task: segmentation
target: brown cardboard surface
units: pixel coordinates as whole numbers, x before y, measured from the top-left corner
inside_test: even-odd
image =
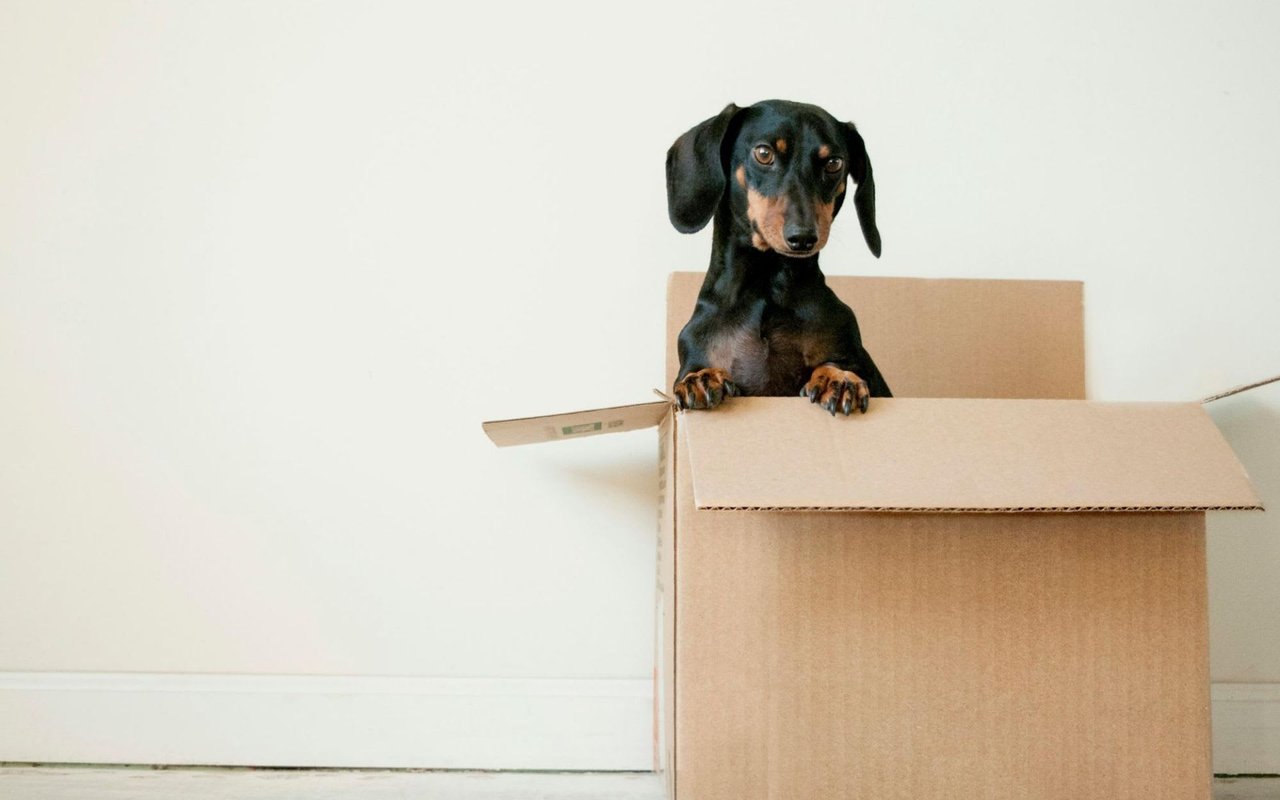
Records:
[[[715,410],[682,412],[698,509],[795,509],[913,511],[1029,511],[1261,509],[1242,465],[1203,408],[1198,403],[1112,403],[1058,400],[876,399],[866,415],[832,416],[802,398],[732,398]]]
[[[1203,513],[943,514],[724,512],[697,508],[693,480],[726,475],[740,502],[757,507],[769,492],[793,499],[820,474],[828,504],[840,504],[870,476],[859,451],[841,445],[848,434],[865,440],[872,425],[907,421],[891,409],[938,415],[952,438],[941,444],[925,430],[898,428],[917,460],[940,449],[973,459],[1007,470],[1005,445],[1035,456],[1036,431],[1012,428],[997,414],[985,436],[972,418],[946,416],[948,401],[874,401],[868,416],[833,419],[801,399],[735,398],[716,411],[675,414],[675,508],[672,517],[674,605],[665,612],[666,641],[676,655],[663,661],[664,680],[676,690],[667,700],[668,783],[676,800],[780,800],[784,798],[1191,798],[1206,800],[1211,793]],[[1073,283],[834,278],[831,285],[858,313],[865,341],[899,397],[1084,398],[1081,285]],[[675,377],[675,337],[692,310],[702,275],[676,274],[669,284],[668,370]],[[937,488],[972,492],[984,483],[975,475],[940,476],[927,458]],[[915,477],[891,462],[902,453],[881,454],[882,477],[909,488]],[[1046,497],[1068,494],[1079,476],[1073,471],[1059,484],[1040,474]],[[1124,424],[1098,428],[1075,419],[1094,436],[1132,436]],[[706,430],[723,425],[717,451],[700,450]],[[1074,442],[1051,428],[1048,440],[1069,450]],[[1183,462],[1199,458],[1194,451],[1174,453]],[[1226,475],[1240,475],[1233,457]]]
[[[828,286],[855,311],[864,342],[897,397],[1050,398],[1084,399],[1083,283],[1073,281],[983,280],[827,276]],[[668,282],[667,387],[671,385],[678,371],[675,339],[693,311],[704,273],[678,272],[671,275]]]
[[[964,798],[1062,800],[1151,797],[1208,800],[1211,775],[1203,512],[1101,514],[1086,509],[1257,507],[1257,498],[1219,433],[1197,405],[1084,403],[1082,286],[1073,282],[830,278],[831,285],[857,312],[866,342],[898,397],[873,400],[868,415],[833,418],[799,398],[733,398],[716,411],[673,413],[665,402],[485,424],[495,444],[517,444],[660,425],[659,602],[655,755],[673,800]],[[675,377],[675,336],[690,315],[703,276],[678,272],[669,281],[668,380]],[[787,512],[708,510],[765,506],[793,508]],[[1003,513],[929,513],[934,509],[1007,510]],[[1021,508],[1064,508],[1077,513],[1024,513]],[[876,508],[910,509],[918,513],[877,513]],[[993,398],[1059,398],[1015,402]]]
[[[641,429],[656,426],[668,413],[670,406],[667,402],[658,401],[622,406],[524,418],[483,422],[482,427],[491,440],[500,447],[535,443]]]
[[[696,510],[687,496],[680,504],[676,623],[676,787],[680,800],[772,800],[784,798],[988,798],[992,799],[1209,798],[1210,762],[1206,587],[1202,514],[920,514],[722,513]]]

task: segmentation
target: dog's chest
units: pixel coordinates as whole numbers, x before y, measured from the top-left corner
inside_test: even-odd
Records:
[[[807,377],[806,337],[797,316],[786,309],[761,305],[725,323],[712,336],[708,354],[710,364],[727,369],[732,379],[745,395],[773,396],[797,394]]]

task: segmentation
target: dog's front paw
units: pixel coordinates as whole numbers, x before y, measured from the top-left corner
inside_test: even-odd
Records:
[[[867,383],[856,374],[830,364],[825,364],[814,369],[810,379],[800,391],[801,395],[820,405],[834,416],[838,411],[846,415],[850,415],[855,407],[862,413],[866,413],[869,404],[870,392]]]
[[[679,409],[712,409],[719,405],[725,397],[737,395],[739,391],[726,370],[719,368],[707,368],[690,373],[675,382],[673,390]]]

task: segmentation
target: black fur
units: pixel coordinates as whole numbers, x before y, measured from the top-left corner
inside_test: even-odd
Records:
[[[876,222],[874,177],[863,139],[852,123],[841,123],[817,106],[774,100],[743,108],[732,105],[683,134],[670,149],[666,159],[669,215],[676,230],[692,234],[714,219],[711,260],[695,311],[679,336],[680,371],[674,389],[680,406],[690,408],[714,408],[726,395],[807,396],[833,413],[866,410],[867,396],[890,397],[890,389],[862,344],[855,314],[827,287],[816,256],[825,240],[823,216],[828,224],[841,209],[848,178],[857,184],[853,202],[867,246],[878,258],[882,246]],[[832,368],[849,372],[862,381],[831,378]]]

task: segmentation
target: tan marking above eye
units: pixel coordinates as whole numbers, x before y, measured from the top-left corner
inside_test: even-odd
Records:
[[[767,166],[773,164],[775,157],[774,149],[769,146],[764,144],[756,146],[753,150],[753,154],[756,161],[761,164]]]
[[[824,159],[831,155],[831,148],[827,145],[821,145],[818,150],[818,157]]]
[[[836,157],[827,160],[824,166],[824,170],[829,174],[835,174],[841,171],[844,165],[843,159]]]
[[[775,143],[776,150],[781,153],[785,154],[787,150],[787,143],[785,139],[779,138]]]

